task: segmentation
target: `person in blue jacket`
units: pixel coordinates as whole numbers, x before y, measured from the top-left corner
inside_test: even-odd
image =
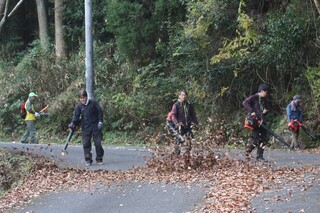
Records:
[[[288,124],[289,126],[293,124],[290,123],[296,120],[300,122],[302,125],[303,120],[302,118],[302,114],[301,103],[302,99],[301,95],[295,95],[292,99],[292,101],[287,105],[286,109]],[[297,150],[301,148],[300,147],[298,140],[299,132],[299,127],[295,129],[297,130],[295,131],[291,131],[292,133],[292,139],[290,148],[293,150]]]

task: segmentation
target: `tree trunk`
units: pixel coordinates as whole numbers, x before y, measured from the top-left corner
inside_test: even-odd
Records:
[[[39,29],[39,34],[40,42],[42,50],[47,51],[49,47],[49,38],[48,29],[47,12],[46,7],[45,0],[36,0],[37,8],[38,19]]]
[[[6,21],[8,10],[9,0],[0,0],[0,19],[1,17],[0,22],[0,33]]]
[[[2,29],[4,24],[5,24],[7,18],[11,16],[18,8],[21,4],[22,4],[23,0],[20,0],[17,4],[8,15],[9,1],[11,0],[0,0],[0,21],[1,19],[0,24],[0,33]]]
[[[318,11],[318,12],[320,16],[320,0],[314,0],[314,2]]]
[[[67,54],[65,44],[64,36],[63,17],[63,0],[54,0],[55,8],[55,48],[57,61],[62,58],[66,58]]]
[[[6,0],[0,0],[0,17],[3,16],[5,6],[6,2]]]

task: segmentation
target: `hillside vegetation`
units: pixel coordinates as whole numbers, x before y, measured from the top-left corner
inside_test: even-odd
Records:
[[[248,134],[242,127],[245,113],[241,103],[247,96],[256,92],[260,83],[267,83],[271,85],[271,94],[272,108],[269,115],[270,125],[275,129],[285,128],[285,107],[295,93],[303,96],[304,117],[309,128],[319,135],[320,77],[320,15],[313,1],[291,0],[203,0],[199,1],[183,0],[161,0],[147,1],[105,0],[93,2],[95,97],[103,107],[106,119],[104,128],[107,138],[119,132],[125,132],[129,137],[133,134],[145,142],[157,132],[162,132],[166,115],[177,96],[177,91],[182,88],[189,90],[189,100],[194,103],[200,120],[199,134],[206,135],[215,134],[217,130],[222,131],[226,142],[231,138]],[[29,91],[35,91],[40,96],[36,104],[38,110],[49,104],[49,116],[41,118],[37,124],[40,141],[46,143],[60,139],[66,135],[67,126],[70,121],[73,109],[78,100],[76,95],[79,88],[85,88],[84,15],[84,1],[77,0],[63,1],[63,15],[64,43],[55,41],[55,12],[53,0],[47,0],[48,46],[44,48],[39,32],[38,18],[35,1],[24,2],[6,21],[0,32],[0,84],[2,89],[0,117],[1,139],[18,140],[25,128],[19,113],[21,100],[25,100]],[[55,47],[63,45],[66,55],[57,55]],[[13,9],[18,0],[9,3],[9,10]]]

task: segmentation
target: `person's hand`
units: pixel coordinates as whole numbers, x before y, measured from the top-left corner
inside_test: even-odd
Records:
[[[75,125],[71,122],[68,126],[68,128],[73,129],[75,128]]]
[[[263,110],[263,114],[266,114],[268,111],[269,110],[265,109]]]
[[[100,121],[98,124],[98,130],[101,130],[103,125],[102,121],[101,123]]]
[[[179,130],[179,132],[182,126],[183,126],[181,122],[180,122],[175,125],[177,130]]]
[[[178,122],[176,126],[179,127],[183,126],[181,122],[179,122],[179,124]]]
[[[40,113],[36,112],[35,113],[35,117],[38,117],[36,118],[40,117]]]

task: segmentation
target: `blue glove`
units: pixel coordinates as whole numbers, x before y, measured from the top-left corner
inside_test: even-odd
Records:
[[[36,118],[40,117],[40,113],[36,112],[35,113],[35,117],[38,117]]]
[[[98,130],[101,130],[103,125],[102,122],[99,122],[98,125]]]

